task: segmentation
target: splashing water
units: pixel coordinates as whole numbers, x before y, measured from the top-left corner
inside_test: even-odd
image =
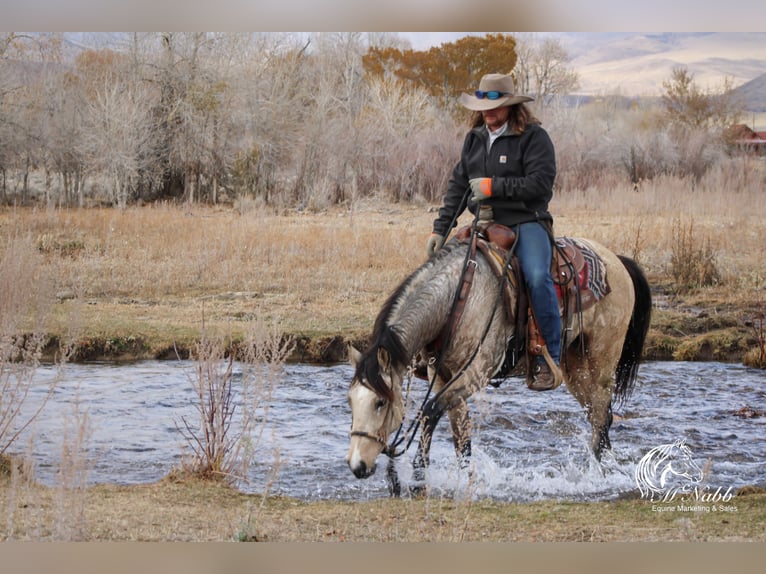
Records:
[[[427,481],[433,494],[521,501],[542,499],[605,500],[638,494],[633,469],[644,454],[657,445],[685,437],[699,465],[708,469],[707,484],[729,487],[766,484],[766,416],[740,417],[736,412],[748,406],[755,414],[766,411],[766,372],[723,363],[656,363],[642,365],[638,387],[627,406],[620,410],[610,432],[613,448],[599,465],[589,453],[590,428],[582,409],[563,387],[547,393],[528,392],[522,379],[509,379],[470,398],[474,426],[472,472],[458,469],[446,418],[436,429]],[[37,421],[15,444],[30,445],[39,481],[54,485],[62,445],[60,431],[76,400],[88,414],[92,431],[87,453],[92,466],[89,483],[139,484],[158,480],[180,464],[185,441],[177,429],[182,417],[195,421],[194,394],[190,381],[193,363],[181,361],[151,361],[128,364],[67,364],[64,378]],[[284,375],[274,394],[252,464],[250,480],[239,487],[248,492],[267,492],[304,499],[370,499],[388,496],[384,456],[380,456],[378,473],[365,481],[354,478],[345,463],[350,415],[345,395],[352,373],[348,365],[321,366],[286,364]],[[54,375],[52,369],[40,368],[39,381],[25,407],[31,409],[45,391],[45,381]],[[414,445],[395,464],[405,486],[410,479]]]

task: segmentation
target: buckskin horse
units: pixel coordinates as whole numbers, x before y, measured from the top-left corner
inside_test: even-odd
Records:
[[[492,232],[510,229],[494,224],[479,226],[475,220],[469,234],[465,228],[411,274],[390,295],[376,318],[369,347],[363,353],[349,346],[349,359],[355,371],[347,394],[352,417],[347,463],[355,476],[363,479],[375,473],[378,455],[388,454],[391,493],[398,495],[400,488],[392,462],[408,447],[419,425],[420,437],[414,461],[413,482],[424,482],[433,430],[445,411],[448,415],[457,456],[465,467],[470,456],[470,418],[466,399],[502,375],[519,340],[529,362],[533,343],[526,319],[525,292],[513,261],[513,239]],[[611,447],[609,437],[613,401],[624,401],[634,389],[651,313],[651,292],[644,274],[635,260],[616,254],[593,240],[557,238],[552,272],[559,294],[563,329],[561,369],[567,389],[584,408],[592,430],[590,447],[597,460]],[[403,383],[410,378],[417,359],[426,364],[430,389],[409,431],[402,433],[405,410]]]

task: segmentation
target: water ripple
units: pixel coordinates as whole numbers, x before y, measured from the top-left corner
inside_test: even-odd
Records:
[[[428,482],[433,492],[511,500],[558,498],[577,500],[605,500],[636,491],[633,474],[637,461],[653,447],[685,437],[697,461],[708,468],[708,483],[727,487],[766,483],[766,417],[747,418],[735,415],[742,408],[766,411],[766,373],[738,365],[715,363],[662,363],[648,363],[641,368],[639,386],[627,406],[621,409],[611,431],[613,449],[599,465],[589,453],[590,430],[582,408],[563,388],[547,393],[528,392],[522,380],[508,379],[498,388],[489,388],[470,399],[475,426],[472,475],[457,466],[447,424],[440,424],[435,433]],[[180,463],[186,442],[178,429],[183,420],[196,421],[191,363],[182,361],[149,361],[125,365],[103,364],[67,365],[63,379],[37,421],[16,443],[27,447],[37,463],[38,479],[55,485],[65,429],[72,428],[74,407],[88,414],[91,429],[87,454],[92,466],[89,476],[90,483],[136,484],[159,480]],[[258,430],[257,449],[249,483],[241,488],[255,492],[268,491],[304,499],[372,499],[389,495],[383,471],[364,481],[353,478],[344,461],[351,418],[345,395],[352,372],[349,366],[288,365],[271,399],[265,421]],[[39,381],[26,407],[31,410],[42,396],[53,371],[44,367],[39,373]],[[411,451],[395,463],[404,484],[411,479]]]

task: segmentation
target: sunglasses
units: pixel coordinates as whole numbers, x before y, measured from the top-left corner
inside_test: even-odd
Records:
[[[483,99],[485,98],[491,100],[497,100],[502,96],[511,95],[507,92],[493,91],[485,91],[477,90],[474,95],[479,99]]]

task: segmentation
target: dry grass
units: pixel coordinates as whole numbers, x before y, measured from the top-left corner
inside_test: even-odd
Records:
[[[339,337],[353,341],[367,336],[378,309],[395,284],[425,260],[425,245],[437,206],[398,204],[371,201],[315,212],[287,210],[277,214],[266,209],[231,209],[159,205],[122,210],[106,209],[70,210],[3,209],[0,213],[0,249],[8,249],[15,237],[27,237],[43,256],[46,276],[54,282],[59,301],[55,331],[65,332],[76,308],[84,338],[79,358],[107,356],[173,356],[173,347],[190,349],[200,337],[203,311],[209,326],[245,326],[253,317],[279,322],[282,331],[298,340]],[[766,203],[761,198],[766,169],[754,160],[739,160],[715,169],[699,184],[667,177],[643,183],[636,192],[630,186],[557,193],[552,204],[557,234],[592,238],[641,262],[655,288],[674,295],[674,261],[680,256],[679,245],[692,251],[701,248],[718,281],[714,286],[690,290],[674,304],[718,310],[729,305],[751,314],[764,304],[766,281],[762,255],[766,237]],[[679,229],[693,229],[693,243],[679,241]],[[460,223],[471,221],[466,213]]]
[[[763,525],[766,520],[766,493],[738,494],[728,505],[737,507],[735,512],[655,512],[647,500],[629,500],[595,503],[578,503],[554,500],[530,503],[509,503],[490,501],[463,501],[447,499],[388,499],[364,502],[323,501],[308,503],[286,498],[243,494],[220,483],[191,480],[179,482],[167,480],[154,484],[135,486],[100,485],[88,490],[85,506],[88,540],[111,541],[165,541],[370,542],[461,542],[484,541],[520,542],[563,541],[766,541]],[[17,494],[9,509],[7,497],[9,490],[0,478],[0,507],[6,508],[13,519],[0,526],[0,539],[54,540],[50,517],[55,511],[54,491],[40,487]]]
[[[211,327],[238,322],[243,324],[257,315],[268,321],[278,318],[285,333],[309,335],[365,331],[384,294],[409,271],[424,260],[423,238],[431,225],[425,209],[399,206],[367,210],[337,210],[320,214],[250,212],[243,214],[230,210],[157,206],[125,210],[78,210],[48,213],[31,210],[3,211],[0,215],[1,242],[13,233],[24,233],[36,238],[39,249],[46,254],[49,274],[55,279],[62,310],[77,299],[85,303],[80,310],[86,334],[108,338],[139,336],[161,347],[175,341],[186,344],[200,336],[202,308]]]

